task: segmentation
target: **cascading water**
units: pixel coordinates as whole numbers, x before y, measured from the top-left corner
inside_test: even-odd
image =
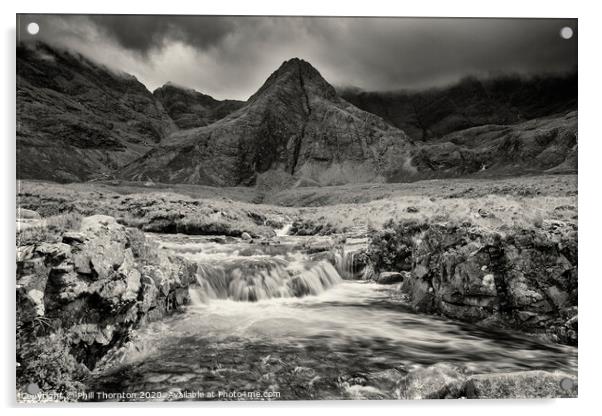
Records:
[[[191,296],[194,302],[206,302],[211,299],[228,299],[236,301],[254,301],[284,297],[299,297],[309,295],[317,295],[342,280],[333,266],[326,261],[310,262],[305,259],[299,259],[300,255],[289,258],[267,258],[262,256],[243,258],[235,256],[222,261],[212,263],[211,259],[197,260],[199,268],[197,275],[198,287],[191,288]]]
[[[198,264],[197,278],[198,286],[189,288],[193,304],[207,303],[212,299],[225,299],[251,302],[275,298],[292,297],[299,297],[318,294],[342,281],[341,277],[333,265],[326,260],[314,261],[309,256],[294,248],[281,248],[268,245],[251,244],[239,241],[228,244],[217,244],[201,240],[193,246],[164,243],[164,247],[168,247]]]
[[[275,239],[267,244],[255,243],[230,238],[172,235],[159,237],[163,247],[198,263],[198,286],[190,291],[193,305],[183,313],[150,325],[139,332],[135,348],[121,360],[121,366],[111,372],[99,375],[94,386],[95,391],[124,392],[135,391],[216,393],[215,398],[237,391],[280,392],[280,399],[399,398],[400,378],[410,371],[435,364],[462,368],[464,372],[476,374],[539,369],[576,372],[577,353],[575,348],[548,344],[524,335],[502,330],[488,329],[416,313],[393,286],[355,280],[360,271],[363,241],[347,238],[340,251],[307,254],[307,247],[318,247],[321,238],[288,236]],[[158,400],[170,400],[170,396],[161,396]]]
[[[285,224],[282,228],[278,229],[275,230],[276,236],[278,237],[287,236],[289,232],[292,227],[292,223],[287,223],[289,224]]]
[[[340,275],[346,280],[365,279],[367,270],[364,263],[361,261],[361,257],[368,244],[367,238],[348,238],[342,246],[335,252],[334,256],[336,268]]]

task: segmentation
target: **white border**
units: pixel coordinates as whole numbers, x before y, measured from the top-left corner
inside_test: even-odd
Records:
[[[602,145],[600,106],[602,92],[600,88],[601,68],[600,48],[602,17],[595,2],[505,0],[500,2],[427,0],[404,2],[374,0],[358,2],[344,1],[304,0],[293,2],[255,0],[251,1],[184,2],[171,0],[166,2],[126,2],[122,0],[104,0],[99,2],[26,0],[18,3],[7,1],[2,3],[3,54],[0,68],[4,95],[0,101],[4,136],[1,141],[2,179],[5,200],[2,206],[4,230],[1,254],[3,271],[2,308],[4,318],[2,348],[2,368],[0,393],[5,406],[14,406],[14,254],[15,180],[15,13],[107,13],[305,15],[389,16],[563,17],[579,18],[579,150],[580,280],[579,399],[567,400],[447,401],[399,402],[284,402],[264,404],[256,403],[201,403],[182,405],[171,411],[166,405],[131,405],[125,411],[113,405],[108,406],[60,408],[10,408],[6,414],[80,415],[84,412],[91,415],[111,413],[140,412],[150,415],[172,412],[196,413],[222,411],[229,413],[260,414],[306,414],[311,412],[339,410],[346,414],[365,414],[373,409],[380,414],[401,413],[460,415],[474,414],[503,415],[510,413],[539,412],[551,415],[586,414],[600,405],[595,401],[600,394],[600,328],[602,296],[600,264],[595,258],[600,256],[600,211],[602,207],[600,192]]]

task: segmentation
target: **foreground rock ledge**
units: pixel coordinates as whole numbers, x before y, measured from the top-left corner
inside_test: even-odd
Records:
[[[551,223],[539,228],[507,230],[504,234],[491,233],[470,225],[410,223],[388,224],[390,225],[372,239],[368,253],[376,270],[386,267],[405,273],[401,290],[408,295],[411,305],[418,311],[443,315],[450,318],[490,326],[508,327],[532,334],[539,334],[554,342],[577,346],[578,330],[577,229],[568,224]],[[390,276],[390,272],[379,275]]]
[[[80,373],[94,369],[109,352],[117,349],[127,341],[132,329],[176,311],[189,302],[188,286],[195,281],[196,266],[177,256],[171,256],[159,250],[155,243],[147,240],[143,232],[119,225],[113,217],[98,215],[83,219],[79,231],[62,233],[62,242],[44,242],[17,247],[17,358],[20,363],[19,372],[25,379],[29,371],[37,371],[27,367],[36,354],[35,344],[44,349],[44,338],[48,343],[59,342],[79,366],[75,365]]]
[[[399,399],[452,399],[457,398],[480,399],[500,399],[511,398],[515,399],[550,398],[573,398],[578,396],[578,383],[577,376],[560,371],[552,372],[538,370],[469,375],[464,373],[461,369],[445,364],[436,364],[431,366],[415,370],[406,375],[399,383]]]

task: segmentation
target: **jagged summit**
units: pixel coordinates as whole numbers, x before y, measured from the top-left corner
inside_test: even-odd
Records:
[[[283,62],[279,68],[271,74],[259,90],[249,98],[248,102],[253,102],[259,97],[272,89],[295,89],[299,88],[303,90],[308,94],[314,94],[327,99],[334,99],[337,95],[335,90],[322,76],[319,71],[308,62],[299,58],[293,58]]]

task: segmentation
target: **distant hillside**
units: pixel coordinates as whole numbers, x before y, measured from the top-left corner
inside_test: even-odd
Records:
[[[40,42],[17,45],[17,177],[22,178],[35,178],[59,181],[81,181],[112,172],[121,165],[145,153],[166,138],[175,127],[161,105],[146,88],[131,75],[112,71],[77,54],[53,48]]]
[[[412,163],[421,178],[444,178],[470,175],[487,177],[510,176],[539,173],[577,173],[577,112],[571,112],[566,115],[540,118],[511,125],[485,125],[457,131],[419,146],[419,150],[413,154]],[[403,175],[391,176],[391,182],[403,181]]]
[[[577,109],[577,72],[565,75],[536,76],[527,78],[519,76],[504,76],[485,80],[469,77],[450,87],[414,92],[366,92],[352,88],[342,89],[339,94],[345,99],[360,108],[380,116],[395,126],[403,130],[412,138],[418,140],[428,140],[441,137],[452,132],[472,127],[489,124],[505,125],[557,114],[561,115]]]
[[[203,94],[194,90],[184,88],[168,83],[153,92],[154,97],[160,102],[178,127],[182,129],[201,127],[212,123],[222,118],[243,106],[245,102],[234,100],[227,100],[219,101],[208,95]]]

